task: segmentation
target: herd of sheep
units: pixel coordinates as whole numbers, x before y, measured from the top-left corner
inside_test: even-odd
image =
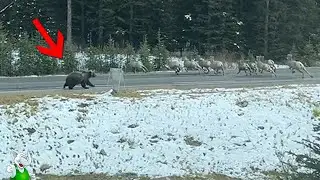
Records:
[[[231,62],[221,61],[215,60],[214,56],[210,56],[207,60],[198,56],[197,60],[184,57],[180,59],[178,58],[173,58],[169,59],[167,65],[166,63],[165,68],[169,70],[174,70],[177,75],[183,71],[188,72],[188,70],[195,70],[199,71],[199,75],[202,71],[207,75],[210,71],[216,74],[220,74],[224,75],[224,71],[227,69],[238,69],[237,75],[238,74],[243,71],[245,72],[246,76],[254,74],[258,75],[258,72],[263,73],[263,71],[268,72],[272,74],[277,78],[276,71],[276,66],[273,60],[270,59],[266,61],[264,60],[264,56],[256,56],[255,60],[251,62],[248,60],[240,60],[237,62]],[[301,73],[303,79],[306,72],[312,79],[313,77],[306,69],[302,62],[294,60],[292,54],[288,54],[286,58],[288,67],[294,74],[296,70]],[[140,60],[134,60],[130,62],[130,66],[136,71],[138,69],[147,72],[147,69]]]

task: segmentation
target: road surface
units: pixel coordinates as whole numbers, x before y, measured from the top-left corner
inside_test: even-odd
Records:
[[[124,75],[125,80],[124,87],[127,89],[138,89],[161,88],[177,88],[181,89],[190,88],[226,88],[266,86],[296,84],[316,84],[320,83],[320,68],[311,67],[313,68],[307,68],[310,73],[315,77],[311,79],[306,73],[304,79],[301,78],[301,74],[299,73],[292,74],[289,69],[278,69],[276,78],[272,74],[264,72],[263,74],[258,73],[258,75],[246,76],[243,71],[239,74],[236,74],[238,70],[228,70],[225,72],[225,76],[220,75],[206,74],[202,73],[199,75],[197,71],[189,72],[184,72],[179,75],[176,75],[172,72],[164,72],[136,73],[138,74],[129,73]],[[44,76],[42,77],[24,77],[0,78],[0,93],[16,91],[55,90],[61,90],[65,81],[66,76]],[[91,79],[91,82],[97,86],[89,89],[96,91],[102,91],[109,90],[112,86],[111,80],[107,86],[107,82],[109,75],[107,74],[98,74],[97,77]],[[74,91],[83,90],[80,85],[74,88]]]

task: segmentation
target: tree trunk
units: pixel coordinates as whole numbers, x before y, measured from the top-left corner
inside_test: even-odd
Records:
[[[266,6],[265,20],[264,27],[264,56],[267,57],[268,53],[268,43],[269,27],[269,4],[270,0],[265,0]]]
[[[81,3],[81,40],[82,48],[84,48],[86,43],[85,26],[85,2],[86,4],[85,0],[82,0]]]
[[[103,1],[100,0],[99,2],[98,17],[98,41],[99,45],[101,45],[102,46],[104,41],[103,38],[104,29],[103,24],[103,13],[102,15],[103,11],[102,13],[103,9],[102,10],[103,6]]]
[[[72,0],[67,0],[67,42],[68,46],[71,46],[72,44],[72,9],[71,4],[72,6]]]
[[[130,3],[130,17],[129,32],[129,41],[131,44],[132,45],[134,44],[132,35],[133,31],[133,19],[134,15],[133,8],[133,1],[131,0]]]

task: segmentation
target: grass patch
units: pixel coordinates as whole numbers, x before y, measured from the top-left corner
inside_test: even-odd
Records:
[[[3,105],[11,105],[19,103],[24,102],[28,104],[30,103],[30,105],[34,105],[36,101],[31,99],[36,97],[34,96],[20,94],[18,95],[0,95],[0,104]]]
[[[150,179],[159,180],[241,180],[239,179],[230,177],[225,175],[217,174],[213,174],[201,176],[202,175],[188,176],[174,176],[158,178],[143,177],[139,177],[133,173],[128,173],[123,175],[115,176],[111,176],[103,174],[98,174],[78,175],[61,176],[49,175],[36,175],[38,176],[43,180],[126,180],[130,179],[139,180],[152,180]]]
[[[282,172],[272,171],[268,171],[266,172],[262,172],[262,174],[266,175],[268,178],[268,180],[281,180],[288,179],[292,176],[287,172]]]
[[[81,92],[79,93],[70,91],[66,91],[50,92],[42,91],[40,92],[30,92],[12,93],[8,93],[0,94],[0,105],[13,105],[19,103],[24,102],[30,105],[31,106],[35,106],[37,103],[37,101],[32,99],[37,98],[41,98],[47,96],[57,98],[63,97],[66,98],[82,99],[86,99],[90,100],[94,99],[94,96],[90,96],[95,93],[91,92]]]
[[[15,107],[14,104],[7,104],[3,107],[5,110],[5,114],[12,117],[18,117],[19,112],[20,113],[23,113],[26,117],[30,117],[34,115],[38,112],[39,106],[39,102],[35,99],[28,99],[24,100],[20,99],[23,100],[20,102],[24,102],[23,106],[21,107]],[[13,101],[11,102],[19,103],[19,101]]]
[[[316,109],[315,107],[312,111],[313,116],[316,118],[320,118],[320,109],[318,106]]]
[[[127,98],[135,98],[140,99],[146,96],[144,95],[143,95],[139,92],[131,90],[122,90],[118,91],[114,96],[116,97]]]

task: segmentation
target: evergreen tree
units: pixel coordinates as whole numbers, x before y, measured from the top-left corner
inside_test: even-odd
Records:
[[[293,43],[292,46],[290,53],[291,54],[293,55],[293,60],[297,60],[300,59],[300,54],[297,47],[295,43]]]
[[[144,34],[148,39],[148,44],[152,49],[157,49],[158,43],[157,30],[161,28],[161,36],[164,46],[171,52],[180,51],[180,55],[184,52],[192,51],[195,47],[200,55],[216,53],[225,49],[233,53],[246,53],[250,48],[253,54],[262,54],[267,53],[266,57],[278,61],[283,60],[284,56],[290,52],[293,42],[298,50],[294,58],[307,58],[305,51],[309,51],[309,38],[311,44],[316,47],[320,44],[320,28],[316,23],[320,17],[320,2],[316,0],[258,0],[254,1],[210,0],[169,0],[165,1],[159,0],[125,0],[121,1],[109,0],[90,1],[86,0],[73,0],[72,6],[73,10],[72,34],[75,44],[84,47],[92,45],[102,47],[108,44],[108,40],[111,35],[116,49],[125,49],[127,41],[136,49],[142,46]],[[39,36],[31,20],[38,17],[54,40],[58,29],[66,36],[67,1],[54,1],[44,0],[40,1],[32,0],[20,0],[0,14],[3,25],[12,38],[19,39],[25,32],[28,38]],[[315,63],[310,60],[310,66]],[[319,49],[314,48],[317,53]]]
[[[143,42],[138,52],[141,61],[148,70],[150,71],[152,68],[150,61],[150,58],[149,58],[151,54],[150,53],[150,48],[148,44],[147,37],[145,34]]]
[[[154,49],[154,55],[156,56],[155,65],[155,70],[159,70],[163,69],[165,64],[167,64],[168,59],[169,55],[169,53],[165,46],[161,36],[161,32],[159,28],[157,35],[158,43],[157,45]]]
[[[13,66],[12,57],[11,52],[12,54],[13,48],[10,39],[9,40],[7,31],[4,28],[1,22],[0,23],[0,76],[12,76],[13,74]]]
[[[67,47],[66,47],[64,52],[63,63],[62,69],[65,74],[68,74],[74,71],[80,70],[78,68],[79,62],[77,62],[76,58],[75,60],[75,55],[72,50]]]
[[[302,62],[308,66],[312,66],[316,64],[315,63],[319,60],[318,57],[317,53],[314,46],[312,45],[314,44],[309,43],[305,45],[304,50],[303,48],[304,53],[303,57],[301,59]]]

